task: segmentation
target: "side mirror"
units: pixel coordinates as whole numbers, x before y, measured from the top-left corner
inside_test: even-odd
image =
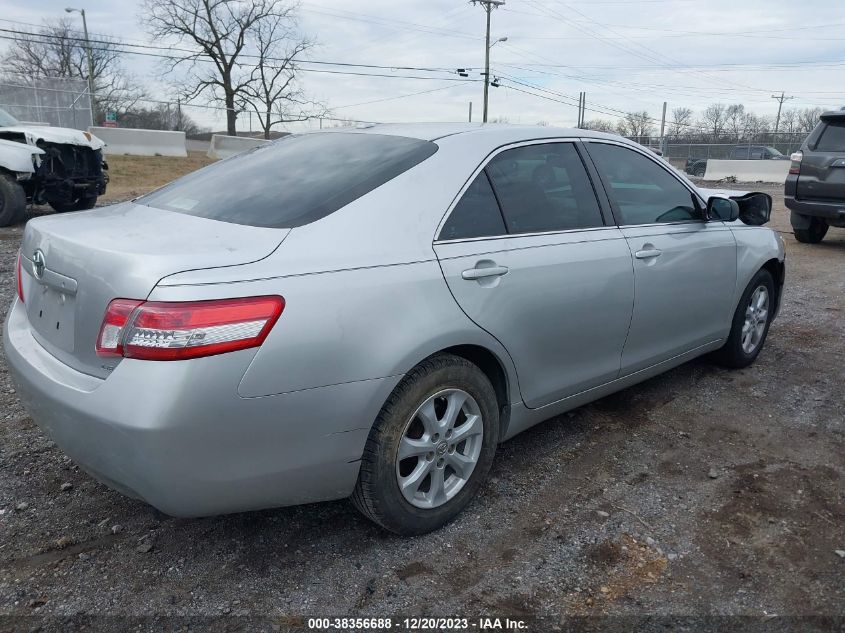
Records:
[[[764,193],[754,192],[735,198],[739,208],[739,219],[745,224],[753,226],[761,226],[767,223],[770,218],[772,206],[772,199],[770,195]]]
[[[708,199],[707,204],[707,219],[728,222],[732,222],[739,218],[740,214],[740,207],[737,201],[727,198],[713,196]]]

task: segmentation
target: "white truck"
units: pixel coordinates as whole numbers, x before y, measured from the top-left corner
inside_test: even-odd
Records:
[[[27,204],[48,204],[58,212],[81,210],[93,208],[98,197],[104,194],[108,181],[108,167],[103,157],[104,142],[88,132],[74,129],[22,124],[0,108],[0,226],[6,226],[22,221],[25,217]]]

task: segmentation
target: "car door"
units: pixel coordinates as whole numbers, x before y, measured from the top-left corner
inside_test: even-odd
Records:
[[[721,221],[706,221],[703,200],[664,165],[630,146],[605,142],[593,141],[585,143],[604,184],[616,219],[633,255],[635,290],[635,301],[630,330],[622,355],[621,375],[626,375],[700,347],[724,337],[729,328],[734,308],[732,304],[736,282],[736,242],[728,226]]]
[[[620,230],[610,222],[607,226],[590,177],[574,142],[530,143],[501,150],[476,172],[444,220],[434,245],[446,282],[461,308],[474,322],[497,338],[512,356],[523,398],[528,407],[539,407],[617,378],[633,304],[632,257]]]

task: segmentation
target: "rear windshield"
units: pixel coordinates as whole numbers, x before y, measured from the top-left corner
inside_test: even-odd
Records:
[[[339,133],[332,132],[289,136],[259,148],[209,166],[182,178],[138,200],[140,204],[195,216],[257,227],[290,228],[301,226],[325,217],[411,168],[435,153],[438,147],[432,142],[403,137],[362,133]]]
[[[816,150],[825,151],[845,152],[845,121],[829,121],[819,140],[816,145]]]

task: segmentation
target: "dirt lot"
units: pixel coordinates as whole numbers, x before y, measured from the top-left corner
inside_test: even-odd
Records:
[[[35,425],[20,406],[4,366],[0,365],[0,395],[4,419],[0,432],[0,615],[270,615],[277,631],[300,615],[546,615],[551,619],[535,630],[551,630],[562,615],[845,615],[845,544],[845,231],[832,229],[822,245],[802,245],[786,234],[788,277],[784,306],[757,364],[743,371],[726,371],[702,359],[530,430],[500,447],[488,486],[460,519],[437,533],[407,540],[386,534],[359,516],[347,501],[199,520],[176,520],[106,488],[77,469]],[[0,230],[3,314],[13,295],[13,265],[22,227]],[[788,218],[778,189],[772,188],[777,206],[772,226],[788,233]],[[35,626],[37,618],[5,619],[8,628]]]

